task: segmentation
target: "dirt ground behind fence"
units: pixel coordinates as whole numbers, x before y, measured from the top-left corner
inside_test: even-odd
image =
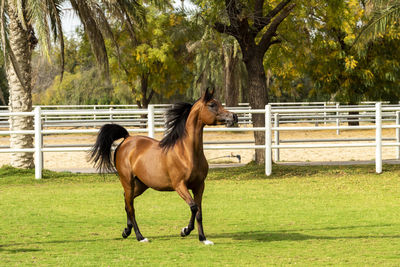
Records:
[[[334,148],[280,149],[280,161],[289,162],[338,161],[356,161],[373,160],[375,157],[375,147],[365,147],[361,148]],[[310,139],[349,138],[375,138],[375,130],[342,130],[338,136],[335,130],[324,130],[322,131],[281,131],[280,140]],[[44,155],[44,168],[56,170],[83,169],[92,167],[87,161],[87,154],[84,152],[46,152]],[[238,158],[230,158],[224,156],[235,155],[241,155],[241,163],[247,163],[253,160],[254,154],[254,150],[246,149],[241,150],[206,150],[205,154],[210,163],[219,163],[238,162]],[[93,144],[95,140],[95,135],[53,135],[44,137],[44,145],[69,144]],[[204,132],[204,141],[254,141],[253,132]],[[395,147],[383,147],[383,159],[396,159],[396,151]],[[10,164],[10,153],[0,153],[0,166]],[[395,138],[395,130],[391,129],[383,129],[383,138]],[[8,137],[0,137],[0,146],[5,146],[9,145]],[[160,133],[156,135],[156,139],[160,139],[163,135]]]

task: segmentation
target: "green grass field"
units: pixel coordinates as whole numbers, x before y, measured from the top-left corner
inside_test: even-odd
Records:
[[[175,192],[163,193],[149,190],[135,201],[138,222],[145,237],[150,239],[151,243],[139,243],[132,236],[125,240],[121,236],[126,220],[123,202],[122,188],[116,176],[58,174],[45,171],[45,179],[38,181],[34,180],[32,171],[18,171],[3,166],[0,171],[0,266],[134,266],[138,265],[155,266],[261,266],[296,264],[304,266],[339,265],[370,266],[400,266],[400,165],[384,166],[384,173],[378,176],[374,172],[374,166],[332,166],[312,167],[274,166],[272,177],[265,178],[263,167],[249,165],[241,168],[212,170],[209,175],[204,198],[204,224],[207,237],[214,242],[215,246],[205,246],[198,241],[196,230],[188,237],[182,239],[179,235],[181,227],[188,225],[189,209]]]

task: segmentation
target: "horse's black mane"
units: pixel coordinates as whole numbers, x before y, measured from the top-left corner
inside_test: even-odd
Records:
[[[184,137],[186,133],[185,128],[186,122],[190,112],[193,104],[187,103],[181,102],[183,103],[178,103],[174,104],[172,108],[168,109],[165,115],[166,121],[165,123],[166,133],[162,140],[160,141],[159,145],[164,149],[168,149],[174,146],[178,140]]]

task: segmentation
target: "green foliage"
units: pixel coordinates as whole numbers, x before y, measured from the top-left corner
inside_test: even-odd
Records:
[[[108,104],[112,98],[112,88],[105,86],[101,75],[96,68],[92,68],[92,69],[85,71],[84,70],[74,73],[65,72],[62,82],[60,84],[60,76],[56,77],[52,85],[44,92],[38,95],[34,95],[33,102],[47,105],[51,105],[63,103],[64,104]]]
[[[398,87],[400,75],[398,71],[400,56],[392,51],[399,50],[399,30],[395,25],[377,39],[369,42],[366,46],[354,45],[356,37],[360,30],[361,25],[367,21],[368,17],[359,1],[320,1],[316,0],[306,3],[298,4],[291,22],[282,25],[279,34],[284,36],[282,44],[271,48],[264,62],[266,69],[271,71],[272,77],[271,91],[274,95],[272,99],[297,101],[301,100],[322,101],[336,101],[355,104],[361,101],[390,101],[394,102],[400,100]]]
[[[40,90],[43,83],[35,85],[35,90],[33,94],[33,102],[36,104],[46,105],[67,104],[106,104],[124,102],[119,99],[119,94],[114,94],[113,90],[107,83],[97,67],[95,61],[88,39],[82,30],[78,30],[76,38],[65,39],[65,70],[61,84],[60,81],[60,74],[56,75],[50,86],[44,90]],[[57,65],[44,62],[38,61],[39,67],[42,73],[46,69],[50,68],[48,76],[55,72],[51,68],[56,69],[59,74]],[[60,52],[56,49],[56,53],[52,56],[51,61],[55,61],[59,60]],[[39,83],[42,80],[37,79]]]
[[[363,16],[364,11],[360,6],[357,1],[351,1],[338,7],[334,5],[327,9],[327,14],[322,13],[321,18],[328,23],[322,25],[316,34],[312,52],[313,57],[309,64],[308,72],[313,80],[315,85],[315,89],[324,91],[335,97],[334,100],[347,103],[357,103],[364,100],[371,100],[375,101],[386,100],[394,101],[399,100],[398,83],[400,77],[397,73],[399,56],[395,53],[389,52],[398,49],[398,33],[394,32],[384,36],[379,40],[372,42],[368,48],[353,46],[359,22],[366,18]],[[332,21],[328,19],[333,17],[340,18]]]
[[[183,14],[174,12],[167,10],[161,13],[156,9],[148,6],[146,16],[146,23],[142,28],[137,29],[136,38],[137,44],[134,43],[130,35],[126,32],[120,32],[117,41],[120,49],[118,58],[116,53],[112,53],[110,60],[113,82],[117,91],[124,91],[131,90],[136,100],[144,102],[143,100],[148,97],[146,93],[152,90],[168,99],[176,93],[184,94],[187,89],[190,85],[192,76],[192,63],[191,59],[186,52],[186,48],[185,44],[190,40],[193,30],[191,23],[187,20]],[[115,31],[119,31],[118,25],[115,25]],[[145,85],[147,91],[142,91]]]
[[[194,75],[193,84],[187,94],[194,99],[198,99],[201,95],[204,87],[212,85],[215,89],[218,95],[220,94],[223,88],[224,78],[224,66],[222,52],[222,48],[223,36],[215,31],[211,28],[205,25],[204,24],[203,35],[200,40],[191,43],[191,49],[194,55]]]
[[[95,59],[92,53],[90,44],[85,34],[81,31],[76,40],[65,40],[66,56],[65,69],[69,80],[74,79],[74,86],[82,86],[74,91],[71,87],[65,95],[60,92],[62,87],[73,86],[64,84],[58,90],[55,81],[48,94],[36,95],[36,103],[47,103],[69,99],[80,103],[146,103],[152,91],[156,92],[153,101],[160,102],[169,102],[186,98],[195,99],[199,97],[204,84],[213,84],[222,100],[223,99],[224,77],[223,45],[234,39],[218,33],[213,29],[216,20],[229,25],[224,1],[199,0],[193,2],[199,6],[198,13],[187,16],[184,13],[173,11],[166,5],[155,5],[149,2],[140,9],[140,18],[129,27],[125,21],[121,21],[115,12],[111,12],[110,24],[115,40],[109,39],[106,44],[109,58],[113,87],[112,91],[97,95],[95,100],[86,99],[95,90],[90,88],[89,93],[78,92],[86,90],[87,77],[94,77]],[[400,77],[399,66],[400,55],[392,51],[399,51],[400,31],[397,24],[390,25],[390,17],[385,26],[384,31],[380,31],[373,40],[360,44],[353,44],[364,26],[368,26],[375,13],[368,10],[368,5],[363,5],[364,1],[352,0],[346,1],[298,0],[292,13],[279,27],[277,33],[281,43],[272,45],[264,57],[264,64],[268,88],[271,101],[337,101],[347,103],[355,103],[365,100],[379,101],[383,100],[395,102],[400,100],[400,91],[398,86]],[[251,8],[255,1],[242,1],[243,16],[248,16],[250,24],[255,24]],[[264,1],[264,11],[269,11],[282,1],[276,0]],[[246,71],[238,71],[240,87],[246,89]],[[379,3],[376,7],[382,12],[385,1],[366,1]],[[94,83],[98,89],[106,87],[100,80]],[[396,7],[394,1],[390,1],[388,8]],[[256,39],[258,43],[265,28]],[[106,10],[111,6],[101,5]],[[245,69],[242,63],[240,70]],[[136,25],[133,32],[132,25]]]

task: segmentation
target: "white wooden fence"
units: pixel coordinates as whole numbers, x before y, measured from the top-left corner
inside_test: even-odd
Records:
[[[400,106],[383,106],[379,102],[373,106],[347,107],[296,107],[276,107],[272,109],[270,105],[266,105],[264,109],[235,109],[234,112],[241,114],[265,114],[265,127],[254,127],[247,125],[234,128],[205,128],[204,131],[261,131],[265,132],[265,144],[261,145],[249,144],[235,144],[223,145],[213,144],[204,146],[205,149],[227,149],[231,150],[244,149],[265,149],[265,172],[268,177],[272,172],[272,150],[275,150],[275,161],[279,160],[279,149],[288,149],[326,148],[343,147],[375,147],[375,161],[377,174],[382,172],[382,148],[390,146],[397,147],[397,158],[399,158],[400,138]],[[0,149],[0,153],[32,152],[35,156],[35,176],[38,180],[42,177],[43,161],[43,152],[63,152],[88,151],[90,147],[43,147],[43,135],[56,134],[78,134],[97,133],[99,129],[42,129],[45,116],[108,116],[110,122],[116,122],[112,119],[119,116],[147,115],[146,128],[129,128],[128,132],[147,132],[149,137],[154,137],[155,132],[161,132],[165,129],[156,126],[155,117],[163,114],[165,110],[156,108],[151,104],[147,110],[120,109],[98,110],[44,110],[40,107],[36,107],[33,112],[0,112],[0,117],[19,116],[34,116],[34,130],[14,131],[5,130],[0,131],[0,135],[21,134],[34,134],[34,147],[21,149]],[[374,142],[357,142],[325,144],[314,144],[307,140],[300,140],[302,144],[283,144],[283,140],[279,140],[279,131],[327,130],[363,130],[372,129],[376,131]],[[313,126],[281,126],[278,119],[301,114],[301,119],[325,116],[324,123]],[[334,120],[327,119],[330,117],[347,116],[349,112],[358,112],[360,117],[368,117],[369,124],[357,126],[342,126],[336,122],[335,126],[330,126]],[[393,142],[386,142],[382,137],[382,129],[396,129],[396,137]],[[391,118],[386,123],[382,125],[383,118]],[[335,141],[335,139],[325,139],[322,141]],[[276,137],[272,140],[273,131]]]

